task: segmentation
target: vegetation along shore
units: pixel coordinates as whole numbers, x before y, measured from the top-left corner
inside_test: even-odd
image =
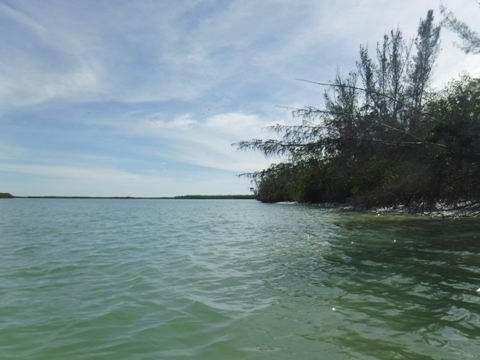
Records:
[[[293,201],[322,204],[333,203],[356,209],[388,209],[392,211],[436,215],[463,214],[478,215],[480,206],[480,79],[463,74],[438,91],[430,87],[436,59],[440,51],[440,31],[442,25],[457,32],[464,41],[463,51],[480,54],[480,40],[477,33],[463,31],[468,28],[442,7],[444,18],[441,25],[435,24],[432,10],[421,20],[415,39],[407,40],[398,28],[385,35],[382,42],[377,43],[375,57],[371,57],[368,47],[361,45],[356,68],[344,76],[338,71],[333,83],[313,83],[327,88],[324,95],[326,108],[306,107],[292,110],[294,117],[301,121],[295,125],[276,125],[269,128],[275,135],[272,139],[255,139],[234,144],[240,149],[260,151],[266,156],[279,156],[284,160],[263,170],[242,175],[251,178],[253,192],[261,202]]]

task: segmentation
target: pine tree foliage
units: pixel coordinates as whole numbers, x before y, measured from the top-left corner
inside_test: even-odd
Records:
[[[426,19],[421,19],[416,38],[407,41],[399,29],[391,30],[376,47],[376,57],[372,58],[366,46],[360,46],[360,55],[356,69],[343,78],[338,70],[334,82],[327,85],[328,89],[325,93],[325,108],[306,107],[294,110],[293,115],[301,120],[301,124],[292,126],[276,125],[269,128],[278,135],[277,139],[243,141],[237,144],[239,149],[256,150],[267,156],[280,155],[286,160],[265,170],[245,175],[252,179],[254,191],[260,201],[271,202],[289,200],[307,202],[348,202],[364,207],[406,205],[420,207],[431,207],[437,202],[452,204],[480,200],[480,121],[479,117],[480,95],[479,81],[465,77],[451,84],[444,91],[436,93],[429,90],[440,41],[440,27],[434,24],[433,11],[428,11]]]
[[[440,8],[441,13],[444,17],[442,24],[443,25],[454,32],[459,36],[462,41],[462,44],[456,46],[460,48],[466,53],[480,54],[480,38],[479,34],[470,28],[466,23],[461,21],[456,18],[453,12],[449,11],[443,4]]]

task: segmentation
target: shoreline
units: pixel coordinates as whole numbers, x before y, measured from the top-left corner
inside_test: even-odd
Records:
[[[104,196],[15,196],[3,197],[6,199],[104,199],[108,200],[110,199],[119,200],[117,199],[126,200],[124,199],[133,200],[181,200],[188,199],[192,200],[201,199],[215,200],[230,199],[240,200],[247,199],[256,199],[255,195],[179,195],[181,196],[163,197],[146,197],[124,196],[115,196],[107,197],[109,196],[102,197]]]
[[[394,207],[378,207],[367,209],[353,206],[355,205],[332,203],[322,203],[320,204],[311,204],[320,208],[328,209],[332,209],[340,211],[350,211],[362,213],[374,213],[379,216],[383,214],[386,215],[404,215],[428,218],[446,218],[454,219],[467,218],[480,218],[480,203],[469,204],[465,204],[455,207],[437,203],[435,209],[427,210],[420,210],[402,205]]]

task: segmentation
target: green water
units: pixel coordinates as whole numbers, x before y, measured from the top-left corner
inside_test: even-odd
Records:
[[[251,200],[111,200],[9,199],[0,201],[0,359],[480,359],[480,256],[480,221],[434,220],[337,212],[299,205],[264,204]]]

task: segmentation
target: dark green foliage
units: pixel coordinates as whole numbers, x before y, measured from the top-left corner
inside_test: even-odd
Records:
[[[445,201],[453,201],[459,197],[463,199],[480,199],[480,79],[473,79],[465,76],[458,81],[454,81],[427,105],[426,111],[437,121],[433,122],[431,128],[425,138],[430,142],[440,145],[432,155],[433,164],[441,180],[440,185]]]
[[[0,193],[0,198],[13,198],[14,196],[9,193]]]
[[[382,44],[377,44],[377,60],[370,58],[366,47],[361,46],[357,69],[343,79],[338,72],[334,84],[329,84],[331,92],[325,92],[325,111],[310,107],[293,111],[295,116],[301,118],[303,123],[293,126],[276,125],[270,128],[280,139],[243,141],[236,145],[241,149],[259,150],[266,155],[286,156],[286,161],[249,175],[254,183],[254,191],[260,201],[271,202],[291,200],[305,202],[347,202],[364,207],[405,205],[429,208],[437,202],[450,204],[480,200],[480,157],[479,81],[464,77],[439,93],[428,92],[433,66],[438,54],[440,28],[433,25],[433,12],[429,11],[426,19],[421,21],[416,39],[406,42],[398,29],[385,36]]]

